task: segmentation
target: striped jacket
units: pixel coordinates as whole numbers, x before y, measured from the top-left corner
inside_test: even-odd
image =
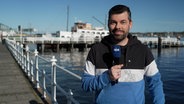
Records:
[[[100,104],[144,104],[145,102],[145,97],[144,93],[145,87],[145,79],[146,79],[149,89],[151,95],[152,95],[154,104],[164,104],[165,101],[164,96],[162,83],[160,74],[153,56],[150,50],[137,39],[137,37],[133,36],[130,33],[128,36],[129,40],[127,45],[121,47],[121,54],[120,62],[124,65],[121,71],[121,78],[119,78],[118,83],[111,82],[109,78],[108,71],[112,66],[113,62],[113,58],[111,50],[113,50],[111,48],[115,43],[111,35],[104,37],[104,39],[99,43],[94,45],[90,50],[87,57],[84,72],[84,74],[82,78],[82,88],[86,91],[96,91],[96,96],[95,103]]]

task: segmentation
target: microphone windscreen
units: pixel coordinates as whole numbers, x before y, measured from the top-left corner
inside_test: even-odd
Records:
[[[113,55],[113,57],[116,58],[120,58],[121,56],[121,47],[118,45],[114,45],[112,49],[113,53],[112,51]]]

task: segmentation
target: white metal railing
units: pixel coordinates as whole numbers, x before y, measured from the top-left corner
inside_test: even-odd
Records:
[[[18,43],[17,43],[13,40],[9,40],[8,38],[4,39],[6,40],[5,42],[9,50],[17,62],[28,77],[31,82],[35,85],[35,88],[43,90],[42,91],[42,96],[45,100],[47,96],[51,99],[52,102],[50,103],[54,104],[58,104],[56,97],[56,94],[60,92],[61,93],[65,95],[67,99],[67,104],[79,104],[79,102],[73,98],[71,89],[67,92],[57,84],[56,79],[56,70],[59,69],[64,71],[78,79],[81,80],[81,77],[78,75],[68,70],[63,67],[56,64],[57,61],[54,55],[52,58],[53,59],[48,60],[38,55],[38,51],[36,50],[33,52],[29,51],[29,47],[27,45],[25,49],[22,44]],[[41,69],[39,68],[39,64],[40,60],[50,63],[51,67],[51,78],[48,77],[50,76],[47,76],[45,68]],[[47,89],[46,85],[46,81],[48,83],[49,81],[50,85],[50,89],[49,89]],[[57,91],[56,93],[56,89],[57,87]],[[51,91],[49,92],[48,90],[49,90]],[[32,57],[34,58],[31,58]]]
[[[161,44],[164,45],[172,45],[175,46],[173,45],[183,46],[184,45],[184,41],[181,41],[174,37],[161,37],[161,41],[162,39]],[[143,43],[147,43],[147,44],[151,42],[151,43],[156,44],[158,44],[158,37],[138,37],[139,40]]]

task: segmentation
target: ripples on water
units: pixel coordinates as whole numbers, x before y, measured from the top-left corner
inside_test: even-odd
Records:
[[[159,54],[158,54],[156,49],[152,49],[153,54],[155,58],[159,69],[162,76],[162,78],[164,85],[164,89],[166,100],[166,104],[184,104],[184,57],[183,52],[184,54],[184,48],[169,48],[167,49],[162,49],[161,53]],[[73,72],[82,75],[82,72],[88,51],[84,52],[80,52],[76,51],[70,52],[62,51],[58,53],[48,52],[47,52],[41,55],[48,58],[50,58],[54,55],[57,59],[59,64],[62,65]],[[93,100],[92,95],[94,94],[84,92],[81,88],[81,81],[63,72],[59,71],[57,73],[57,79],[58,77],[57,83],[61,85],[66,91],[70,89],[72,89],[72,90],[74,94],[74,98],[78,100],[81,103],[86,104],[90,104]],[[148,93],[148,91],[146,91],[146,104],[150,104],[150,97]],[[61,94],[57,94],[59,95],[57,100],[60,102],[62,98],[61,99]]]
[[[155,57],[159,68],[162,75],[162,79],[164,84],[164,90],[166,97],[166,104],[184,104],[184,70],[184,48],[169,48],[167,49],[163,49],[161,54],[160,55],[156,55],[159,57]],[[155,52],[153,51],[153,53],[157,53]]]

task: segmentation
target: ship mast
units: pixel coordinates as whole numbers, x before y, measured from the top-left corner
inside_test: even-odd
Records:
[[[66,31],[68,31],[69,21],[69,6],[67,6],[67,20]]]

